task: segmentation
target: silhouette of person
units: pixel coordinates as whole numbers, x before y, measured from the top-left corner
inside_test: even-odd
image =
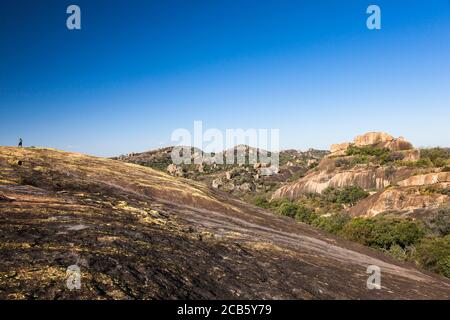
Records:
[[[18,148],[19,147],[23,147],[23,141],[21,137],[19,140]]]

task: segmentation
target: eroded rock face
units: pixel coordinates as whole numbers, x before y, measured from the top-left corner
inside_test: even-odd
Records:
[[[450,172],[441,172],[437,173],[432,173],[412,176],[404,180],[398,182],[399,187],[400,186],[420,186],[429,185],[433,184],[440,183],[450,184]]]
[[[372,167],[365,167],[361,168],[356,168],[345,171],[329,171],[323,170],[309,174],[296,182],[289,184],[277,190],[273,195],[272,199],[287,198],[293,200],[298,198],[301,194],[310,193],[320,193],[328,187],[334,187],[336,188],[350,186],[358,186],[365,189],[375,189],[379,190],[406,178],[412,173],[412,169],[408,168]]]
[[[392,211],[399,212],[412,212],[418,209],[426,209],[428,210],[436,208],[444,204],[450,205],[450,197],[446,195],[438,193],[422,192],[420,187],[427,186],[432,186],[438,188],[447,188],[450,184],[450,172],[438,172],[411,176],[396,183],[400,187],[381,191],[361,201],[354,207],[349,210],[350,214],[357,216],[364,216],[369,217],[377,215],[381,213]]]
[[[350,143],[346,142],[344,143],[336,144],[332,144],[330,148],[330,150],[331,154],[336,155],[344,155],[345,153],[345,152],[350,145]]]
[[[354,216],[359,216],[372,217],[382,213],[391,211],[396,212],[412,212],[415,210],[422,208],[431,209],[436,208],[444,204],[450,204],[450,197],[442,194],[424,194],[417,188],[405,187],[407,188],[390,188],[376,193],[361,201],[349,210],[349,213]]]
[[[420,150],[418,149],[412,149],[410,150],[405,150],[399,151],[403,156],[403,161],[418,161],[420,158]]]

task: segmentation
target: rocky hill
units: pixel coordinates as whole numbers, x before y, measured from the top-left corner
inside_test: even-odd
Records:
[[[212,155],[212,160],[197,165],[195,160],[202,156],[202,150],[191,148],[191,164],[176,165],[172,163],[171,154],[174,147],[170,147],[141,153],[134,153],[114,158],[125,162],[138,164],[166,172],[173,176],[182,177],[202,182],[216,189],[230,193],[245,199],[264,194],[271,193],[287,181],[294,180],[302,176],[311,168],[317,165],[322,158],[330,152],[312,149],[306,151],[290,150],[284,150],[279,153],[279,166],[275,167],[259,157],[262,151],[270,157],[270,152],[245,145],[240,145],[231,149]],[[229,152],[234,155],[235,163],[227,164],[226,157]],[[238,151],[246,157],[243,164],[237,164]],[[258,156],[257,162],[253,163],[250,159],[251,155]]]
[[[291,200],[295,200],[309,193],[320,193],[330,188],[340,188],[354,186],[364,189],[373,194],[349,211],[354,215],[373,216],[387,211],[408,212],[424,208],[433,209],[445,204],[450,205],[450,198],[447,191],[450,184],[450,170],[449,165],[450,153],[448,149],[437,148],[431,149],[415,149],[410,142],[406,141],[403,137],[395,138],[385,133],[379,132],[371,132],[355,138],[352,143],[344,143],[332,145],[330,149],[330,154],[323,158],[318,166],[296,181],[286,184],[274,192],[272,199],[278,199],[287,198]]]
[[[199,182],[177,177],[146,167],[115,160],[39,148],[22,148],[0,147],[0,299],[7,299],[203,299],[207,298],[314,299],[450,299],[450,281],[440,276],[420,270],[410,264],[395,261],[381,253],[338,238],[245,203],[229,194],[210,188]],[[382,274],[382,289],[369,291],[366,286],[368,265],[380,266]],[[81,272],[81,290],[71,290],[66,287],[67,267],[77,265]]]

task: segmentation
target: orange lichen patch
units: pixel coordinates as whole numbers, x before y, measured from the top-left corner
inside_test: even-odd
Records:
[[[294,256],[296,254],[292,250],[288,250],[286,249],[271,243],[263,242],[246,242],[246,245],[251,248],[258,250],[265,251],[278,251],[288,255]]]
[[[16,184],[16,181],[12,180],[4,179],[0,179],[0,185],[11,185]]]
[[[77,205],[69,200],[61,199],[55,196],[51,196],[34,194],[25,194],[11,193],[7,193],[8,197],[13,198],[17,205],[28,205],[26,204],[35,205],[45,205],[49,206],[53,205],[58,206],[74,206]]]
[[[97,240],[101,242],[106,242],[110,243],[116,241],[120,239],[120,237],[114,236],[99,236],[101,237],[97,237]]]
[[[7,297],[17,299],[25,299],[31,296],[24,288],[38,288],[41,290],[46,288],[50,283],[59,284],[60,288],[63,289],[65,285],[66,269],[62,267],[48,266],[41,266],[37,267],[24,267],[16,268],[15,270],[6,272],[0,272],[0,287],[4,287],[6,286],[10,287],[12,292],[9,293]]]
[[[49,267],[35,268],[25,268],[15,271],[14,279],[21,281],[25,280],[40,281],[59,280],[63,281],[66,275],[66,269],[61,267],[57,267],[47,266]],[[1,272],[0,272],[0,277],[6,274]],[[11,272],[8,273],[11,274]]]
[[[7,242],[3,242],[1,243],[0,244],[0,249],[27,249],[31,248],[31,244],[29,243],[15,243]]]

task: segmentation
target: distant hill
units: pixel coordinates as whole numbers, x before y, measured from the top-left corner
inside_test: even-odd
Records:
[[[311,149],[307,151],[285,150],[279,152],[279,168],[271,168],[258,157],[258,163],[250,163],[250,155],[260,155],[261,151],[270,157],[271,152],[244,145],[240,145],[213,155],[214,159],[221,159],[222,165],[219,161],[207,162],[200,165],[194,164],[194,160],[202,155],[202,150],[191,148],[192,164],[173,165],[171,157],[172,147],[139,153],[134,153],[113,158],[113,159],[145,166],[166,172],[172,175],[204,182],[208,185],[244,198],[251,198],[263,194],[269,193],[280,187],[282,183],[303,176],[310,168],[315,166],[329,151]],[[245,163],[240,165],[236,162],[229,165],[226,160],[226,156],[229,151],[237,159],[238,150],[245,155]]]

